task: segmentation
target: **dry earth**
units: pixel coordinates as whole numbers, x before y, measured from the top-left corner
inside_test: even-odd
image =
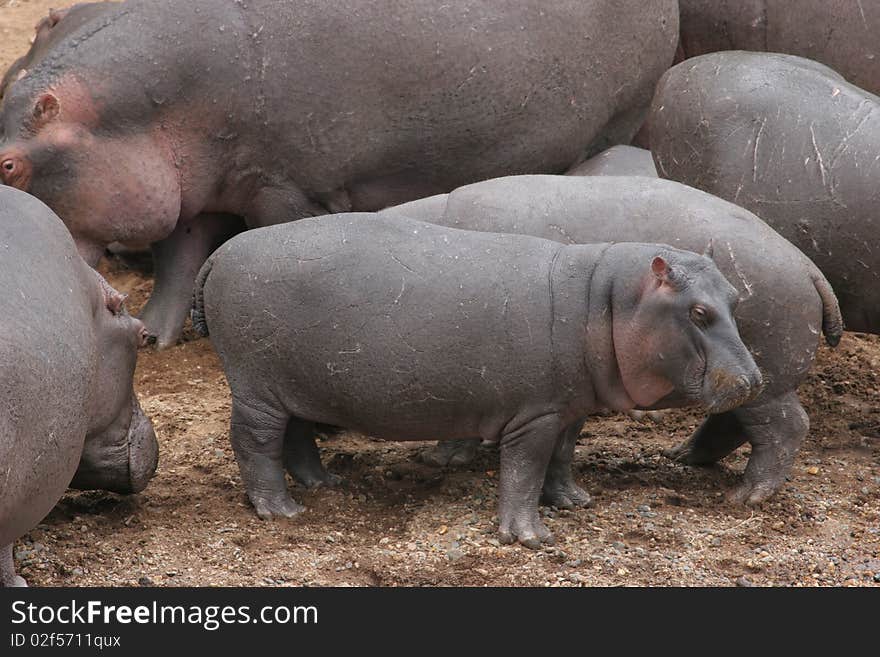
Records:
[[[163,353],[142,352],[135,382],[144,408],[153,419],[162,449],[158,474],[143,494],[127,497],[92,492],[67,494],[47,519],[16,545],[19,568],[32,585],[551,585],[871,585],[880,579],[880,426],[878,375],[880,339],[849,333],[835,352],[822,347],[814,372],[800,390],[814,425],[785,490],[759,508],[730,507],[722,496],[743,469],[749,451],[742,449],[716,468],[698,469],[670,463],[660,451],[684,439],[700,420],[696,415],[675,411],[662,426],[644,426],[619,417],[598,418],[588,424],[577,451],[576,470],[580,483],[595,495],[595,507],[580,512],[547,511],[547,523],[557,538],[557,546],[540,551],[498,545],[494,537],[498,455],[485,452],[472,467],[439,471],[415,462],[421,443],[386,443],[350,433],[321,443],[327,464],[347,482],[336,490],[293,491],[309,510],[291,522],[261,522],[247,503],[228,440],[229,392],[210,342],[187,335],[187,341]],[[0,70],[26,50],[33,26],[54,3],[44,0],[0,0]],[[111,283],[131,294],[130,307],[138,309],[151,289],[150,276],[114,261],[104,266]]]

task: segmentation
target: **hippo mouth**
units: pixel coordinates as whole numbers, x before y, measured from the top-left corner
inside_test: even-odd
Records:
[[[105,490],[121,494],[138,493],[144,489],[155,472],[158,464],[158,443],[151,423],[141,409],[136,397],[132,395],[130,421],[124,431],[116,434],[117,439],[98,436],[87,438],[79,466],[69,487],[84,490]]]
[[[709,414],[715,414],[727,412],[753,399],[759,395],[762,389],[761,385],[754,385],[747,376],[740,374],[733,374],[721,368],[716,368],[709,371],[704,378],[703,388],[707,390],[703,405]]]

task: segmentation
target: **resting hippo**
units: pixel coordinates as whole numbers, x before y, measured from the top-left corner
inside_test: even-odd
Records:
[[[847,83],[823,65],[792,56],[733,52],[713,54],[691,59],[671,69],[660,82],[650,122],[654,143],[654,155],[661,175],[705,190],[751,210],[796,245],[820,267],[836,291],[847,330],[880,333],[880,255],[876,244],[880,223],[876,215],[880,193],[878,159],[880,151],[880,99]]]
[[[565,171],[607,143],[629,142],[649,106],[655,83],[673,59],[678,30],[677,0],[539,0],[388,3],[382,0],[304,1],[131,0],[112,4],[77,29],[63,30],[65,35],[8,89],[0,110],[0,180],[43,199],[66,222],[87,262],[94,265],[110,242],[154,244],[156,287],[142,317],[161,348],[174,343],[187,316],[195,274],[214,246],[245,224],[255,227],[339,211],[376,209],[449,190],[465,183],[509,173]]]
[[[680,39],[679,58],[691,57],[717,51],[739,50],[776,52],[802,56],[830,66],[854,84],[880,94],[880,46],[876,37],[880,26],[880,3],[861,0],[706,0],[680,0]]]
[[[382,213],[410,217],[461,228],[535,235],[568,244],[623,241],[662,242],[697,252],[714,240],[714,261],[723,274],[737,287],[742,299],[735,314],[740,333],[764,375],[766,385],[759,397],[734,410],[709,416],[690,440],[667,454],[685,462],[699,464],[717,461],[748,440],[753,448],[742,482],[729,495],[733,501],[755,503],[766,499],[782,486],[810,424],[795,392],[814,361],[820,328],[832,346],[840,340],[842,328],[838,304],[826,279],[802,253],[750,213],[730,203],[678,183],[634,177],[570,178],[559,176],[517,176],[473,184],[446,194],[388,209]],[[433,457],[435,461],[465,461],[477,446],[470,442],[440,445]],[[556,495],[557,505],[568,506],[564,496]]]
[[[142,323],[126,314],[122,297],[79,257],[67,230],[56,216],[35,198],[12,189],[0,187],[0,248],[3,252],[0,315],[3,332],[0,348],[3,387],[0,405],[0,461],[4,474],[0,478],[0,584],[23,585],[23,580],[14,573],[12,542],[35,526],[54,506],[70,484],[83,488],[102,488],[124,493],[143,490],[157,466],[157,444],[150,422],[143,414],[131,386],[137,348],[146,337]]]
[[[579,165],[567,171],[565,175],[578,176],[639,176],[657,178],[657,173],[650,150],[627,145],[616,145],[598,154]]]
[[[657,244],[565,245],[532,237],[465,231],[376,214],[346,214],[306,220],[238,235],[211,255],[198,276],[193,317],[197,329],[212,336],[233,394],[231,438],[247,492],[260,517],[293,516],[303,509],[287,493],[284,465],[294,474],[300,462],[314,459],[314,422],[343,427],[394,440],[480,437],[500,444],[499,516],[501,540],[536,547],[551,537],[537,513],[545,473],[574,498],[588,497],[574,484],[570,466],[576,437],[585,416],[600,408],[626,409],[663,403],[697,404],[721,413],[751,399],[761,389],[761,374],[739,337],[732,313],[738,294],[708,258]]]

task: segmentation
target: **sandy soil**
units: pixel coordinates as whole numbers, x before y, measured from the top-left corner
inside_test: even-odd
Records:
[[[816,368],[800,391],[814,425],[785,490],[759,508],[730,507],[722,496],[746,465],[747,447],[712,469],[691,468],[668,462],[659,452],[686,438],[700,420],[697,415],[674,411],[662,426],[645,426],[617,416],[594,419],[586,427],[575,457],[578,480],[596,497],[593,509],[572,512],[547,510],[547,523],[557,538],[557,546],[534,552],[515,546],[499,546],[494,536],[498,455],[484,452],[471,467],[438,471],[415,461],[424,444],[386,443],[350,433],[321,443],[327,464],[347,482],[337,490],[293,491],[309,510],[291,522],[261,522],[248,505],[228,441],[229,392],[211,344],[188,333],[184,342],[165,352],[143,351],[136,375],[136,387],[145,411],[153,418],[161,446],[160,471],[143,494],[127,497],[95,492],[67,494],[48,518],[16,545],[20,572],[34,585],[563,585],[871,585],[880,578],[880,426],[878,375],[880,338],[849,333],[835,352],[822,348]],[[0,0],[0,70],[26,49],[34,24],[55,2],[43,0]],[[150,276],[114,261],[103,267],[113,285],[131,294],[130,307],[138,309],[151,290]]]

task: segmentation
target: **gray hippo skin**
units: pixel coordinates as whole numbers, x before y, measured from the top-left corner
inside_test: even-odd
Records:
[[[751,213],[723,200],[675,182],[632,177],[572,178],[557,176],[517,176],[473,184],[446,194],[388,209],[383,214],[400,215],[471,230],[498,231],[535,235],[568,244],[632,240],[668,243],[679,248],[698,252],[713,241],[713,258],[719,269],[737,288],[742,298],[735,314],[741,337],[756,359],[767,383],[759,397],[734,410],[709,416],[689,440],[666,454],[691,465],[714,463],[748,440],[753,448],[742,480],[728,495],[734,502],[759,503],[777,491],[783,484],[810,424],[795,391],[813,364],[821,329],[830,345],[838,344],[843,327],[837,302],[826,279],[802,253]],[[476,448],[472,441],[440,444],[429,456],[434,461],[466,461]],[[548,504],[570,506],[564,495],[545,490]]]
[[[24,76],[10,83],[0,107],[0,181],[41,197],[65,221],[86,260],[94,266],[109,243],[153,244],[157,281],[142,317],[161,348],[174,343],[187,316],[195,274],[214,247],[243,226],[256,227],[340,211],[374,210],[456,188],[465,183],[511,173],[564,171],[610,143],[628,143],[646,113],[657,80],[672,61],[678,36],[678,0],[464,0],[460,2],[360,0],[248,0],[131,0],[110,5],[79,27],[65,27],[66,17],[54,28],[64,38],[48,36],[52,48],[38,54]]]
[[[680,26],[681,36],[678,59],[687,58],[718,51],[738,50],[775,52],[801,56],[828,65],[852,83],[875,93],[880,93],[880,45],[876,36],[880,30],[880,2],[864,0],[680,0]]]
[[[649,150],[628,145],[616,145],[596,155],[579,165],[567,171],[565,175],[576,176],[640,176],[654,178],[658,177],[652,154]]]
[[[112,7],[111,3],[104,2],[78,4],[62,9],[50,9],[49,13],[36,24],[35,31],[29,51],[13,63],[0,80],[0,100],[11,84],[27,74],[28,70],[44,58],[59,42],[107,9]]]
[[[3,384],[0,402],[0,460],[0,585],[24,585],[15,572],[12,559],[12,542],[35,526],[53,507],[69,485],[82,488],[101,488],[118,492],[137,492],[143,489],[157,467],[157,443],[149,420],[143,415],[132,387],[137,348],[146,337],[143,325],[124,310],[123,297],[81,259],[67,230],[58,218],[36,198],[9,188],[0,187],[0,249],[3,253],[0,292],[0,366]]]
[[[293,516],[303,509],[288,495],[284,466],[296,476],[297,460],[316,457],[301,447],[314,444],[314,422],[349,428],[393,440],[481,438],[500,443],[499,518],[501,540],[536,547],[551,537],[537,514],[544,475],[566,479],[571,497],[585,496],[572,479],[570,465],[575,438],[585,416],[600,408],[625,409],[671,400],[724,412],[751,398],[761,389],[761,374],[738,335],[731,313],[738,294],[707,257],[654,244],[568,246],[532,237],[471,232],[374,214],[341,214],[252,231],[233,238],[210,257],[198,276],[193,316],[197,329],[212,336],[233,394],[231,439],[246,489],[259,517]]]
[[[880,166],[880,98],[847,83],[823,66],[794,56],[732,52],[708,55],[688,60],[670,70],[659,84],[650,121],[655,142],[654,154],[660,175],[697,187],[749,209],[797,246],[818,265],[836,291],[847,330],[880,333],[880,254],[877,249]]]

